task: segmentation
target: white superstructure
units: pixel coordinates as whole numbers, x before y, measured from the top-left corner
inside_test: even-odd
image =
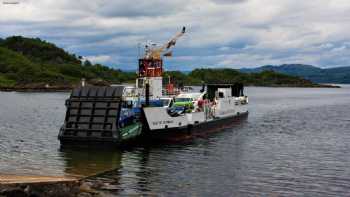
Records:
[[[162,97],[162,77],[160,76],[158,77],[148,77],[138,78],[138,80],[136,82],[136,86],[140,91],[140,96],[141,96],[145,97],[146,93],[145,92],[145,87],[148,82],[150,88],[149,95],[151,99],[158,99]]]
[[[230,87],[226,88],[217,88],[215,92],[211,91],[214,95],[213,99],[204,97],[211,97],[210,92],[198,93],[192,94],[197,96],[198,100],[188,101],[193,103],[193,109],[189,110],[184,109],[183,111],[176,111],[176,107],[172,108],[156,107],[145,107],[144,111],[150,130],[160,130],[164,129],[186,127],[226,118],[234,117],[239,116],[248,112],[247,106],[248,102],[248,97],[243,95],[243,90],[237,95],[233,95],[233,89],[231,85]],[[190,98],[191,96],[187,94],[179,95],[180,98]]]

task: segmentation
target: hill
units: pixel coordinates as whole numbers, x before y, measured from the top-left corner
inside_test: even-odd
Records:
[[[4,39],[0,39],[0,90],[51,90],[70,89],[77,85],[83,77],[88,83],[97,84],[103,84],[133,82],[136,78],[135,72],[125,72],[118,70],[99,64],[93,64],[79,56],[67,52],[53,44],[37,38],[27,38],[19,36],[15,36]],[[196,69],[187,73],[176,71],[164,72],[165,77],[170,76],[180,85],[199,85],[203,82],[210,83],[225,83],[242,82],[249,85],[266,86],[287,86],[310,87],[318,87],[319,85],[307,80],[295,76],[291,76],[271,71],[273,69],[263,69],[262,73],[250,72],[245,73],[232,69]],[[335,74],[338,71],[334,70]]]
[[[289,75],[298,76],[312,81],[316,83],[350,83],[350,67],[346,67],[328,68],[324,69],[309,65],[297,64],[286,64],[278,66],[268,65],[251,69],[247,68],[240,69],[240,71],[247,73],[257,73],[268,70]]]
[[[165,73],[165,75],[171,75],[178,83],[186,85],[199,85],[203,82],[208,83],[230,83],[241,82],[246,85],[255,86],[260,86],[283,87],[322,87],[321,85],[312,82],[301,78],[296,76],[291,76],[267,70],[259,73],[244,73],[234,69],[223,68],[221,69],[196,69],[187,74],[181,72],[175,71]],[[329,86],[324,86],[325,87]]]
[[[82,61],[82,57],[78,57],[74,54],[70,54],[53,44],[40,39],[26,38],[18,36],[15,36],[0,40],[0,87],[4,88],[19,87],[39,87],[48,84],[54,87],[70,88],[77,84],[83,77],[90,82],[102,81],[106,83],[119,83],[130,80],[135,78],[135,73],[129,73],[109,68],[109,67],[98,64],[91,64],[88,60]]]

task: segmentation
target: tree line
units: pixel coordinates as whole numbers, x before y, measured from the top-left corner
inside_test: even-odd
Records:
[[[127,83],[134,82],[137,76],[135,72],[124,72],[118,69],[114,69],[100,64],[93,64],[79,56],[67,52],[53,44],[37,38],[27,38],[20,36],[13,36],[5,39],[0,39],[0,87],[9,87],[23,84],[40,83],[47,83],[53,85],[68,85],[77,84],[83,77],[88,81],[104,81],[108,83]],[[264,71],[260,73],[242,73],[235,69],[221,68],[216,69],[196,69],[188,73],[177,71],[168,71],[164,73],[165,82],[169,78],[178,85],[199,85],[203,83],[231,83],[240,82],[248,85],[269,86],[311,86],[316,85],[309,81],[301,78],[278,73],[271,71]]]

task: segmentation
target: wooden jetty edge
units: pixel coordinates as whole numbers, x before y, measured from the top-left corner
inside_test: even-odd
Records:
[[[2,185],[6,184],[10,184],[33,183],[41,183],[46,182],[44,183],[57,182],[71,182],[78,181],[78,179],[74,178],[63,177],[45,176],[36,176],[22,175],[24,176],[16,175],[0,175],[0,184]]]

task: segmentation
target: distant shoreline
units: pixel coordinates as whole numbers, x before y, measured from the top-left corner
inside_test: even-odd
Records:
[[[316,84],[309,86],[296,86],[285,84],[287,85],[270,85],[266,86],[256,85],[245,85],[248,87],[268,87],[285,88],[340,88],[342,87],[338,85],[322,84]]]
[[[0,91],[7,92],[45,92],[68,92],[72,90],[76,86],[69,85],[71,86],[64,85],[66,86],[52,86],[46,87],[31,85],[27,85],[25,86],[20,86],[4,87],[0,87]]]
[[[13,87],[0,87],[0,91],[3,92],[69,92],[75,88],[75,86],[60,86],[40,87],[25,87],[21,86],[17,87]],[[256,85],[248,84],[250,85],[246,85],[246,87],[262,87],[281,88],[340,88],[342,87],[338,85],[324,84],[317,84],[310,86],[294,86],[290,84],[285,84],[279,85],[281,84],[269,85],[265,85],[267,86],[261,85]],[[195,86],[197,85],[192,85]]]
[[[45,93],[48,92],[46,93],[53,92],[69,92],[73,89],[24,89],[8,88],[0,88],[0,92],[41,92]]]

